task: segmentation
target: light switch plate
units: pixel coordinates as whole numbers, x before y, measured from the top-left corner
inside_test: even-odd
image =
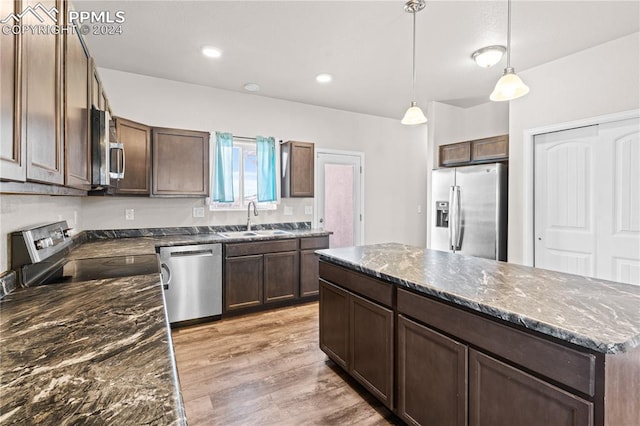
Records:
[[[293,208],[289,206],[284,206],[284,215],[289,215],[287,216],[293,215]]]
[[[134,220],[135,215],[134,214],[134,209],[125,209],[125,220],[130,221]]]
[[[193,212],[192,214],[194,218],[203,218],[204,216],[204,207],[193,207]]]
[[[313,206],[305,206],[305,214],[308,215],[312,215],[313,213]]]

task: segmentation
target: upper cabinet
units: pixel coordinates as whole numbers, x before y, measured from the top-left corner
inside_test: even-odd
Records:
[[[22,181],[26,181],[26,149],[20,134],[20,97],[21,79],[20,72],[21,68],[20,49],[21,35],[3,34],[0,37],[0,179]],[[4,17],[14,13],[20,12],[18,2],[0,1],[0,16]]]
[[[62,105],[63,107],[62,84],[62,34],[42,34],[25,32],[21,35],[22,41],[21,57],[22,63],[22,144],[27,148],[27,179],[40,182],[64,185],[64,168]],[[23,1],[20,10],[41,4],[48,9],[54,7],[60,11],[64,10],[61,1]],[[33,14],[25,14],[22,18],[21,25],[36,25],[40,23]]]
[[[151,140],[151,127],[129,120],[118,117],[114,118],[116,138],[124,147],[126,158],[125,177],[118,182],[116,193],[120,195],[150,195],[150,188]]]
[[[289,141],[281,145],[281,165],[283,173],[281,192],[282,197],[314,197],[314,143]]]
[[[152,128],[153,154],[153,188],[152,195],[157,196],[206,197],[209,192],[209,133],[196,131],[161,128]]]
[[[492,162],[508,160],[509,154],[509,139],[507,134],[498,136],[475,140],[451,144],[443,145],[439,146],[439,166],[443,167]]]
[[[65,186],[88,190],[91,186],[91,156],[90,115],[92,76],[91,60],[87,50],[79,34],[67,33],[64,38],[65,59],[64,64],[65,124],[64,128],[65,154]]]

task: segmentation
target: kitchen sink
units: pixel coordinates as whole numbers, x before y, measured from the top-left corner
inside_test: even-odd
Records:
[[[239,231],[223,232],[217,233],[221,236],[225,238],[246,238],[266,236],[271,236],[288,235],[292,234],[291,232],[282,230],[257,230],[255,231]]]

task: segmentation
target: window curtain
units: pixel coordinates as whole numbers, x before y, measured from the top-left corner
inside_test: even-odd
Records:
[[[276,201],[277,197],[276,186],[276,162],[275,139],[271,137],[256,136],[257,152],[257,166],[258,170],[257,183],[257,194],[258,202]]]
[[[215,172],[213,194],[212,201],[225,203],[234,201],[233,184],[233,137],[231,133],[216,132]]]

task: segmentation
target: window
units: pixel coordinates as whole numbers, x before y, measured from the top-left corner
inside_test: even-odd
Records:
[[[234,202],[221,202],[211,201],[210,210],[245,210],[249,202],[254,201],[260,210],[277,209],[277,201],[267,202],[257,202],[257,179],[258,172],[256,143],[248,142],[241,142],[233,141],[233,170],[232,174],[233,178],[233,184]],[[215,172],[212,178],[215,179]]]

